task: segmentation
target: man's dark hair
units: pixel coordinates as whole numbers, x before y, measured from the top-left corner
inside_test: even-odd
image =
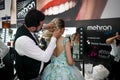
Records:
[[[25,19],[25,25],[28,27],[35,26],[36,27],[40,25],[40,21],[43,21],[45,18],[45,16],[42,12],[35,9],[32,9],[26,14]]]
[[[116,44],[117,46],[120,45],[120,40],[116,39]],[[120,32],[118,32],[119,34],[120,36]]]

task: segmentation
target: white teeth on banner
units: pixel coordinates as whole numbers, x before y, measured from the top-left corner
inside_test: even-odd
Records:
[[[58,13],[63,13],[65,11],[65,7],[64,4],[61,4],[59,7]]]
[[[65,4],[65,10],[68,10],[69,8],[69,3],[67,1]]]
[[[53,8],[53,12],[52,10],[53,15],[59,14],[58,13],[58,9],[60,9],[56,6],[54,7]]]
[[[74,7],[75,7],[76,3],[77,2],[71,1],[69,2],[67,2],[63,4],[59,4],[61,5],[51,7],[45,10],[44,13],[46,15],[56,15],[64,12]]]
[[[52,14],[53,10],[51,6],[48,11],[49,15],[52,15],[53,13]]]

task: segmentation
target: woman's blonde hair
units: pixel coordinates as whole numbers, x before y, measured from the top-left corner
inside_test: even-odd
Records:
[[[65,27],[65,23],[63,19],[59,18],[54,18],[51,22],[47,23],[49,24],[47,25],[52,24],[54,25],[50,27],[52,28],[44,30],[43,33],[43,37],[48,41],[50,41],[51,38],[55,29],[61,29]]]

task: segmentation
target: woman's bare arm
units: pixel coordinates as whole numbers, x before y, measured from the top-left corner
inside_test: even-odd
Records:
[[[71,50],[71,45],[70,41],[67,41],[65,47],[67,59],[69,65],[73,65],[74,63],[74,61],[72,57]]]

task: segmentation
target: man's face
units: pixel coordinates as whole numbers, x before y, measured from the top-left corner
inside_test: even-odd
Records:
[[[37,28],[36,26],[36,30],[33,32],[38,32],[42,29],[44,22],[45,21],[40,21],[40,24]]]

